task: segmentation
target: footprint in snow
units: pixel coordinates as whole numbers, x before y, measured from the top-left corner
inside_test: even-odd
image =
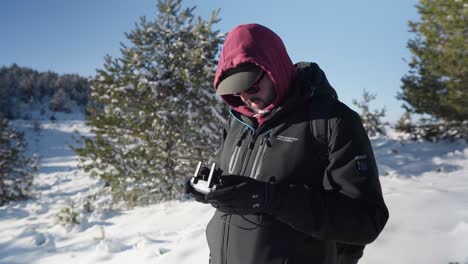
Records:
[[[167,248],[159,248],[158,251],[158,255],[163,255],[171,251],[171,249]]]
[[[36,233],[32,238],[32,242],[34,246],[41,247],[50,252],[54,251],[56,250],[55,239],[52,235],[36,232]]]
[[[102,239],[96,247],[96,251],[100,252],[111,253],[116,253],[124,251],[131,248],[132,247],[123,244],[117,241],[115,241],[104,239],[103,241]]]

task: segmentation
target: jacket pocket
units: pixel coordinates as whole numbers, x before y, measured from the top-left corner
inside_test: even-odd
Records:
[[[263,158],[267,148],[267,145],[265,144],[261,144],[256,154],[251,172],[250,177],[256,179],[260,173],[262,168],[263,162]]]
[[[230,158],[228,170],[231,175],[234,171],[239,158],[240,150],[240,146],[236,146]]]

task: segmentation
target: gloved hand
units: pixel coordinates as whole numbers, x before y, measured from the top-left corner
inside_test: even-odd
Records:
[[[205,199],[214,207],[223,212],[237,214],[268,214],[274,209],[276,198],[276,190],[277,184],[273,182],[262,182],[249,177],[234,175],[223,175],[220,179],[220,184],[216,190],[206,194]]]
[[[184,192],[194,199],[198,202],[204,203],[207,204],[208,202],[205,198],[205,194],[197,191],[193,187],[190,183],[190,180],[192,179],[189,179],[185,182],[184,187]]]

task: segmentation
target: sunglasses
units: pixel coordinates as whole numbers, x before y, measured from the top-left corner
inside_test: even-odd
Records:
[[[254,83],[247,89],[242,92],[248,94],[253,94],[257,93],[260,89],[259,85],[260,81],[264,78],[265,74],[265,71],[262,70],[261,73]],[[240,96],[241,93],[235,93],[237,94],[232,94],[235,96]]]

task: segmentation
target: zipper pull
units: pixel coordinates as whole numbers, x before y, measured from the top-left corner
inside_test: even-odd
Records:
[[[249,146],[249,149],[252,150],[254,148],[255,144],[255,137],[256,139],[255,135],[255,131],[253,131],[252,130],[251,135]]]
[[[252,139],[249,144],[249,149],[252,150],[253,149],[255,144],[253,139]]]
[[[262,145],[264,140],[269,148],[270,147],[272,146],[272,145],[270,141],[271,129],[265,136],[263,140],[262,141]]]
[[[245,128],[242,134],[240,139],[239,140],[237,144],[237,146],[241,146],[242,144],[242,142],[246,137],[248,130],[249,129]]]

